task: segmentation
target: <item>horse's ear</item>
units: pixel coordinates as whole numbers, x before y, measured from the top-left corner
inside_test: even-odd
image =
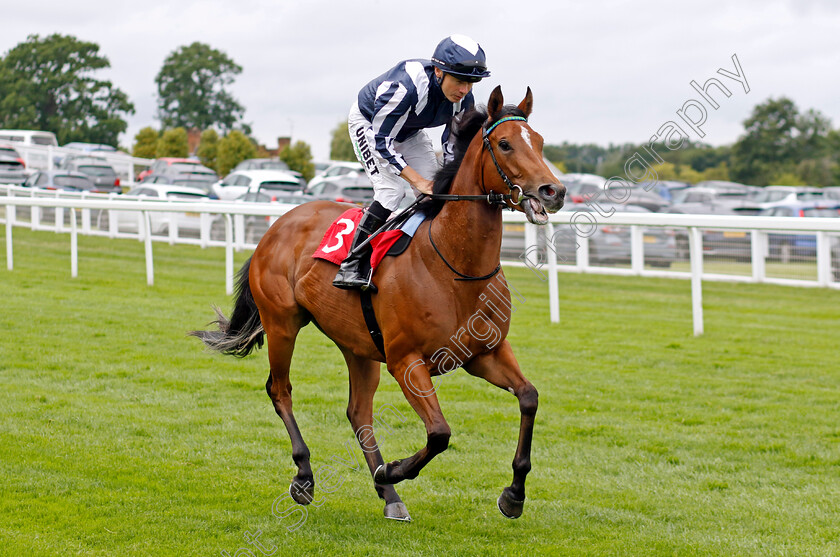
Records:
[[[501,86],[499,84],[492,92],[489,99],[487,107],[488,111],[488,116],[490,121],[495,121],[503,108],[504,102]]]
[[[531,114],[533,106],[533,98],[532,93],[530,87],[528,87],[525,98],[521,101],[518,107],[525,115],[527,117]]]

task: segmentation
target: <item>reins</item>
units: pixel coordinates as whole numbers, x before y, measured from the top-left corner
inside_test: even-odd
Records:
[[[468,195],[432,194],[426,196],[435,199],[449,201],[478,200],[486,200],[490,205],[495,204],[506,206],[508,200],[514,205],[519,205],[523,199],[523,193],[520,186],[513,184],[499,164],[496,158],[492,145],[489,140],[489,135],[499,124],[509,121],[522,121],[527,122],[527,118],[520,116],[509,116],[500,119],[484,130],[482,134],[483,147],[488,150],[498,173],[511,192],[506,195],[490,191],[487,195]],[[432,246],[440,258],[452,272],[459,276],[455,281],[474,281],[490,279],[501,270],[501,263],[489,274],[481,276],[473,276],[462,273],[455,269],[445,258],[435,243],[432,236],[432,221],[428,228],[428,236]],[[514,202],[514,189],[519,191]]]

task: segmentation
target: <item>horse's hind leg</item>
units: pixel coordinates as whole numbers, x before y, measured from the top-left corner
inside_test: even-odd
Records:
[[[298,471],[290,486],[290,494],[297,503],[304,505],[311,503],[314,495],[314,479],[310,463],[310,452],[302,436],[293,414],[291,393],[292,387],[289,377],[290,367],[296,336],[305,322],[297,313],[285,314],[274,313],[262,319],[266,334],[270,367],[270,372],[266,385],[267,392],[273,403],[276,412],[282,419],[290,437],[292,446],[292,457]]]
[[[384,463],[374,435],[373,422],[373,399],[380,380],[380,362],[357,357],[347,350],[343,350],[349,373],[350,392],[347,415],[364,455],[372,476],[377,468]],[[393,485],[373,484],[380,498],[385,500],[384,514],[386,518],[410,522],[411,517]]]

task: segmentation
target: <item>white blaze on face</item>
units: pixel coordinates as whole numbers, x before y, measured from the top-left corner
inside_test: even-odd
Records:
[[[523,139],[530,148],[533,149],[533,146],[530,139],[530,135],[528,131],[525,127],[521,127],[521,134]]]

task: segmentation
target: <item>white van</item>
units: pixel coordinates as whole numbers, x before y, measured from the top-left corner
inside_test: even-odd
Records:
[[[0,130],[0,141],[10,142],[14,145],[29,145],[58,146],[57,138],[54,133],[42,131],[24,130]]]

